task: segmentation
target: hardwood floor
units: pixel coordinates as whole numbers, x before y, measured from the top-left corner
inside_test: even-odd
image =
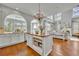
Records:
[[[0,56],[26,56],[24,55],[29,56],[38,56],[40,54],[37,53],[29,47],[27,46],[25,42],[15,45],[3,48],[0,48]]]
[[[52,52],[48,55],[51,56],[78,56],[79,54],[79,41],[65,41],[57,39],[54,39],[54,43]],[[25,42],[15,45],[3,48],[0,48],[0,56],[39,56],[39,54],[37,53],[29,47],[27,46]]]
[[[79,46],[78,48],[79,44],[79,41],[66,41],[54,39],[54,44],[52,52],[51,51],[50,55],[57,56],[78,56],[79,54]]]

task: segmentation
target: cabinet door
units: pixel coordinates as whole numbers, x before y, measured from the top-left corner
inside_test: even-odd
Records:
[[[9,35],[11,36],[11,42],[12,44],[16,43],[16,35],[14,34]]]
[[[26,41],[24,39],[24,34],[22,33],[19,34],[17,34],[17,39],[18,37],[17,41],[22,42]]]
[[[19,43],[24,42],[24,35],[22,34],[12,34],[11,37],[12,41],[11,42],[15,44]]]
[[[24,41],[27,41],[27,34],[24,33]]]
[[[3,34],[1,35],[0,36],[0,47],[2,47],[10,45],[11,39],[10,41],[10,36],[7,34]]]
[[[31,35],[27,35],[27,45],[28,45],[32,46],[33,42],[32,44],[32,36]]]

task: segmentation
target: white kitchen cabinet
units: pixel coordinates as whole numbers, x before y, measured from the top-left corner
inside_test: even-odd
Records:
[[[12,45],[26,41],[24,39],[24,33],[8,33],[6,34],[0,34],[0,48]]]
[[[11,34],[11,42],[14,44],[22,42],[24,42],[24,34],[20,33],[22,34],[17,34],[19,33],[15,34]]]
[[[27,45],[33,46],[31,45],[33,45],[32,36],[27,34]]]
[[[11,40],[10,36],[5,34],[1,34],[0,37],[0,47],[2,47],[6,46],[10,44]]]

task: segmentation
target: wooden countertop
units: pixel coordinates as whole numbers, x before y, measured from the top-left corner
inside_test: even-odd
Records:
[[[39,35],[26,32],[25,34],[27,34],[40,37],[46,37],[54,34],[44,35]]]

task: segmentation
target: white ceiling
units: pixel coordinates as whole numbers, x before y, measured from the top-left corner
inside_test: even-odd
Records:
[[[79,4],[75,3],[77,4],[73,3],[40,3],[41,12],[42,10],[45,14],[46,15],[51,15],[55,13],[60,12],[66,11],[71,9],[77,5]],[[34,13],[38,11],[38,3],[4,3],[4,5],[8,6],[15,9],[18,8],[18,10],[19,10],[26,13],[33,15]]]

